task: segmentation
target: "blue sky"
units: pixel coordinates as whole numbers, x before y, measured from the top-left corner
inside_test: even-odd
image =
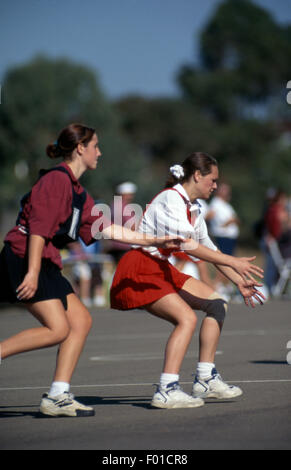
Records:
[[[177,92],[174,76],[183,64],[198,61],[198,41],[201,30],[221,0],[0,0],[0,82],[8,67],[27,62],[39,53],[44,53],[51,57],[67,57],[75,61],[89,66],[96,71],[102,88],[110,99],[135,93],[147,96],[174,96]],[[271,11],[277,21],[285,23],[291,22],[291,0],[256,0],[256,3]]]

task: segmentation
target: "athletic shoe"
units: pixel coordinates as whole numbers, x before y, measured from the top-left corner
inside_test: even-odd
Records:
[[[68,392],[63,393],[54,397],[44,394],[41,401],[40,406],[40,412],[45,415],[52,416],[66,416],[73,417],[94,416],[95,413],[93,408],[84,405],[75,400],[74,399],[74,395]]]
[[[99,295],[94,297],[93,302],[94,306],[98,307],[102,307],[106,306],[106,300],[104,296],[101,296]]]
[[[196,398],[211,398],[224,399],[237,397],[243,394],[242,390],[238,387],[233,385],[229,385],[223,381],[221,377],[217,372],[215,368],[213,368],[211,377],[204,379],[199,378],[196,374],[193,386],[192,396]]]
[[[93,306],[93,302],[92,302],[91,298],[80,298],[81,302],[86,306],[84,307],[91,308]]]
[[[204,401],[201,399],[192,397],[184,392],[181,388],[178,382],[173,382],[168,384],[166,388],[164,388],[157,384],[157,389],[153,397],[151,404],[152,407],[168,409],[181,408],[191,408],[198,407],[204,405]]]

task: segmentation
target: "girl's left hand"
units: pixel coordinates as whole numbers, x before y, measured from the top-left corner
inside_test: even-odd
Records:
[[[22,283],[19,285],[16,291],[17,297],[20,300],[28,300],[33,297],[37,289],[38,285],[38,274],[33,272],[28,272],[25,276]]]
[[[254,283],[256,283],[256,279],[252,276],[255,275],[261,278],[263,278],[263,269],[251,263],[257,258],[254,256],[252,257],[244,257],[236,258],[238,257],[233,257],[233,263],[232,267],[242,278],[246,280],[250,280]]]
[[[264,300],[266,300],[265,297],[256,287],[262,287],[262,284],[255,281],[255,282],[251,280],[243,280],[242,282],[238,284],[238,288],[241,294],[244,298],[244,299],[246,306],[247,306],[251,305],[254,309],[255,306],[254,299],[260,304],[262,305]]]

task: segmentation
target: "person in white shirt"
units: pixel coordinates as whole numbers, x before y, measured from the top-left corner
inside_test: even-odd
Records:
[[[166,345],[163,371],[160,378],[160,382],[151,402],[152,406],[160,408],[191,408],[203,405],[205,397],[230,398],[243,394],[240,388],[226,384],[216,370],[214,359],[228,304],[212,288],[201,281],[178,271],[168,260],[174,250],[166,250],[155,247],[134,247],[119,262],[112,283],[110,296],[112,308],[123,310],[142,308],[154,315],[172,323],[174,327]],[[171,175],[164,190],[159,193],[146,208],[138,230],[143,237],[164,235],[179,236],[187,240],[181,247],[191,257],[214,263],[216,267],[235,283],[243,296],[246,304],[254,306],[254,299],[262,303],[263,296],[256,288],[261,285],[252,275],[262,276],[262,270],[251,263],[255,258],[238,258],[226,255],[219,251],[209,237],[205,221],[200,211],[200,205],[196,199],[208,199],[217,186],[218,168],[216,160],[207,154],[196,152],[187,157],[181,165],[175,165],[170,168]],[[179,384],[179,371],[196,326],[197,318],[193,309],[203,310],[206,314],[201,326],[199,340],[199,360],[191,396],[183,391]]]
[[[220,251],[231,256],[235,254],[236,247],[239,234],[239,227],[240,221],[233,207],[230,203],[232,193],[231,186],[225,182],[220,184],[219,184],[215,195],[209,205],[208,221],[211,235],[213,236],[216,244]],[[217,291],[228,301],[233,291],[233,285],[218,271],[214,281]]]
[[[221,183],[218,187],[216,194],[213,198],[209,206],[211,212],[210,223],[210,229],[211,233],[215,238],[218,248],[224,253],[232,255],[234,253],[237,239],[239,235],[239,219],[234,209],[230,203],[231,195],[231,186],[225,183]]]

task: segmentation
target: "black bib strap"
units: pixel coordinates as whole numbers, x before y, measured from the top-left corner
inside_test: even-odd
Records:
[[[83,209],[87,196],[86,190],[79,194],[75,192],[72,178],[69,172],[65,168],[61,166],[57,166],[50,169],[43,169],[39,171],[39,176],[37,182],[42,177],[48,173],[54,171],[59,171],[68,175],[70,179],[72,187],[72,210],[70,215],[66,221],[60,225],[59,229],[52,239],[52,243],[58,248],[60,249],[64,248],[68,244],[77,241],[79,237],[79,232],[81,224],[81,220]],[[21,209],[18,215],[16,223],[18,225],[20,224],[21,216],[22,211],[25,204],[28,200],[30,196],[31,191],[22,198],[21,203]],[[60,205],[62,202],[60,200]]]

